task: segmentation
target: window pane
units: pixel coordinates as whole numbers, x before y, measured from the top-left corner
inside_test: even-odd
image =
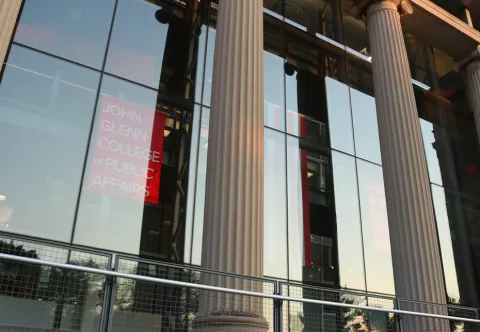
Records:
[[[362,243],[362,236],[359,207],[355,162],[354,158],[338,152],[332,151],[333,175],[335,198],[337,228],[339,265],[340,269],[340,286],[345,288],[365,290],[365,280],[364,263]]]
[[[285,135],[269,129],[265,127],[264,174],[264,274],[268,276],[282,278],[287,278],[287,246],[286,193],[286,168],[285,145]]]
[[[332,207],[332,193],[330,181],[330,160],[326,155],[306,148],[301,140],[291,137],[287,137],[287,158],[288,214],[289,272],[289,279],[294,280],[327,285],[338,285],[338,266],[336,257],[335,228],[335,222]]]
[[[195,207],[193,228],[192,251],[192,264],[199,265],[201,264],[203,233],[204,211],[205,205],[206,183],[206,169],[207,165],[208,143],[210,113],[210,109],[203,107],[202,110],[198,157],[197,166],[197,173],[195,195]]]
[[[114,8],[115,0],[85,0],[81,1],[69,0],[52,0],[46,1],[26,0],[14,41],[96,68],[100,69],[103,64],[104,56]]]
[[[381,159],[380,144],[379,140],[377,119],[375,101],[373,97],[351,88],[350,92],[352,108],[352,112],[354,127],[355,146],[356,156],[376,163],[381,165]]]
[[[281,21],[270,17],[264,14],[264,104],[264,125],[283,131],[285,131],[285,113],[284,76],[284,59],[281,52],[282,46],[282,40]]]
[[[304,31],[306,31],[314,35],[317,34],[327,37],[333,40],[342,41],[343,35],[341,8],[340,0],[308,1],[284,0],[284,9],[286,22]]]
[[[188,183],[188,194],[186,212],[185,230],[184,257],[184,261],[189,264],[191,263],[192,243],[195,203],[195,189],[197,180],[197,158],[200,146],[199,147],[200,139],[201,125],[202,108],[196,104],[192,122],[192,131],[190,155],[189,159],[192,166],[189,168]]]
[[[342,83],[328,77],[325,78],[326,93],[328,108],[328,117],[330,140],[331,147],[338,150],[354,155],[354,147],[352,127],[352,120],[351,115],[349,90],[348,86]]]
[[[216,31],[214,27],[209,27],[208,32],[207,47],[205,65],[204,83],[203,102],[204,105],[209,106],[211,105],[212,81],[213,81],[213,64],[215,48]]]
[[[70,241],[73,221],[80,185],[82,171],[99,79],[98,74],[78,66],[13,45],[5,69],[0,89],[0,141],[0,154],[2,158],[0,169],[0,230],[62,241]]]
[[[437,156],[437,152],[435,148],[436,144],[435,145],[434,125],[426,120],[420,118],[420,127],[422,135],[426,157],[427,165],[429,174],[430,182],[440,185],[443,184],[439,161]]]
[[[367,283],[367,290],[370,292],[376,292],[390,294],[395,294],[388,224],[382,167],[357,159],[358,179],[360,196],[362,223],[363,237]]]
[[[447,202],[444,190],[443,188],[435,185],[431,185],[433,203],[434,207],[440,248],[446,287],[450,303],[459,303],[460,299],[460,295],[455,263],[450,231],[449,218],[447,211]]]
[[[195,91],[194,99],[197,104],[202,104],[204,84],[205,66],[205,61],[204,61],[206,54],[208,33],[209,29],[206,25],[202,25],[201,27],[199,40],[198,47],[198,58],[196,74]]]
[[[183,223],[184,214],[179,213],[185,202],[177,190],[177,180],[184,191],[186,178],[179,178],[179,170],[183,167],[189,153],[187,148],[190,137],[191,113],[173,106],[157,102],[157,92],[106,76],[103,80],[87,165],[75,233],[75,243],[107,249],[162,258],[170,258],[173,254],[177,260],[182,258],[182,252],[175,252],[172,247],[172,236]]]
[[[163,93],[183,98],[192,99],[195,90],[194,85],[189,79],[195,81],[197,62],[203,62],[203,53],[199,54],[199,50],[205,49],[198,44],[206,41],[201,28],[193,25],[198,24],[199,20],[192,24],[188,19],[188,9],[176,4],[159,1],[157,6],[147,1],[131,0],[119,0],[117,8],[107,60],[106,71],[121,77],[152,87],[157,88]],[[198,31],[198,35],[191,31]]]
[[[326,84],[325,78],[330,77],[339,81],[346,82],[346,70],[344,49],[332,45],[320,39],[302,32],[297,29],[289,28],[286,32],[286,52],[287,50],[285,69],[286,100],[287,110],[286,121],[288,133],[324,145],[328,145],[328,122]]]

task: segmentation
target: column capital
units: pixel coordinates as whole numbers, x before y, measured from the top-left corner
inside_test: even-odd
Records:
[[[460,72],[465,69],[468,65],[479,60],[480,60],[480,45],[477,45],[477,46],[468,56],[461,60],[455,62],[454,64],[454,68],[456,72]]]
[[[351,12],[354,17],[358,19],[362,19],[367,16],[367,11],[371,6],[376,4],[379,5],[383,4],[389,7],[396,9],[401,16],[408,15],[413,13],[413,7],[409,0],[357,0],[351,8]],[[380,7],[377,9],[381,9]]]

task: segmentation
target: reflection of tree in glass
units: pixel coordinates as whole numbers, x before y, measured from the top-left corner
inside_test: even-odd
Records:
[[[106,278],[101,275],[72,270],[64,270],[52,268],[50,271],[49,282],[49,299],[54,300],[57,304],[54,315],[54,326],[58,328],[62,325],[62,315],[66,316],[65,321],[70,322],[68,328],[76,330],[81,329],[85,314],[91,317],[98,318],[101,312],[104,293],[103,285]],[[74,265],[94,268],[99,269],[100,267],[92,258],[82,260],[71,260],[69,264]]]
[[[317,318],[323,319],[325,323],[320,325],[328,324],[326,313],[335,314],[336,318],[336,326],[331,328],[332,330],[346,332],[379,332],[396,331],[396,324],[394,314],[368,311],[352,308],[347,308],[333,307],[318,305],[318,310],[324,314],[322,315],[316,315]],[[355,305],[358,304],[358,297],[346,295],[341,295],[340,302],[342,303]],[[306,320],[302,313],[298,313],[298,317],[303,326],[305,326]],[[302,331],[305,332],[309,331],[308,327]]]
[[[39,281],[40,266],[7,260],[0,260],[0,295],[5,295],[23,298],[34,298],[37,294],[37,285]],[[39,257],[34,250],[25,250],[22,245],[14,245],[14,241],[8,242],[0,240],[0,253],[5,254],[31,258],[37,259]]]
[[[192,322],[198,310],[198,302],[199,294],[198,290],[172,286],[156,283],[141,281],[137,281],[130,279],[118,279],[117,284],[115,304],[114,309],[118,314],[128,312],[137,313],[140,315],[157,315],[161,316],[161,328],[167,330],[176,326],[184,326],[187,330],[192,327]],[[159,278],[182,281],[192,283],[199,283],[200,278],[198,272],[191,271],[173,267],[169,267],[151,264],[140,263],[132,268],[127,269],[129,274],[138,275],[142,275]],[[119,318],[113,321],[118,329],[127,316],[116,316]]]

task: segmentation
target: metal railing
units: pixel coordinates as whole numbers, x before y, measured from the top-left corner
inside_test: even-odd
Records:
[[[228,302],[234,308],[244,307],[245,297],[255,299],[255,311],[263,314],[269,324],[269,329],[273,331],[337,331],[339,326],[341,331],[398,331],[398,319],[425,319],[425,324],[431,324],[430,320],[439,320],[450,326],[451,331],[476,331],[480,325],[477,310],[472,308],[448,306],[448,310],[441,310],[445,305],[426,303],[415,303],[415,311],[404,309],[412,307],[412,301],[400,300],[386,296],[382,297],[359,293],[338,291],[282,282],[276,284],[269,280],[253,279],[206,270],[195,271],[195,268],[171,265],[164,266],[157,262],[137,260],[120,256],[116,258],[117,271],[88,266],[82,266],[8,254],[0,254],[0,261],[15,266],[15,276],[31,273],[33,267],[39,267],[57,271],[61,281],[58,285],[53,313],[58,312],[58,293],[62,293],[63,309],[70,310],[77,321],[66,327],[60,323],[52,325],[52,329],[81,330],[141,331],[138,325],[143,323],[145,331],[154,326],[156,331],[185,331],[192,330],[195,316],[199,311],[198,298],[207,293],[215,297],[214,302],[221,302],[230,295]],[[75,305],[79,303],[69,301],[72,291],[78,288],[85,276],[98,276],[88,279],[90,283],[104,284],[97,289],[102,295],[94,300],[96,304],[85,310],[85,304],[77,311]],[[203,274],[213,274],[223,279],[215,278],[216,282],[227,287],[198,283]],[[91,329],[77,320],[89,320],[88,314],[99,315],[99,324],[91,324]],[[20,291],[21,287],[17,286],[17,298],[33,301],[43,301]],[[242,290],[234,286],[239,283],[228,281],[228,278],[249,280],[249,284],[241,283]],[[14,291],[9,294],[3,289],[4,302],[8,305],[8,297],[15,297]],[[0,291],[5,283],[5,277],[0,275]],[[120,308],[124,297],[129,304],[126,308]],[[421,307],[437,307],[432,310],[416,311]],[[33,284],[33,280],[26,280],[26,289]],[[93,301],[91,297],[83,296],[83,302]],[[128,262],[122,268],[122,261]],[[32,315],[30,311],[22,315]],[[16,330],[22,326],[21,321]],[[16,309],[22,310],[22,305]],[[264,287],[258,287],[263,283]]]

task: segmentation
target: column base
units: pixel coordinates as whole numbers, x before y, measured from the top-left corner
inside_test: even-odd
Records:
[[[265,318],[259,315],[250,313],[234,311],[221,311],[217,312],[209,313],[199,315],[194,319],[193,330],[197,332],[227,331],[232,332],[261,332],[268,331],[269,325]]]

